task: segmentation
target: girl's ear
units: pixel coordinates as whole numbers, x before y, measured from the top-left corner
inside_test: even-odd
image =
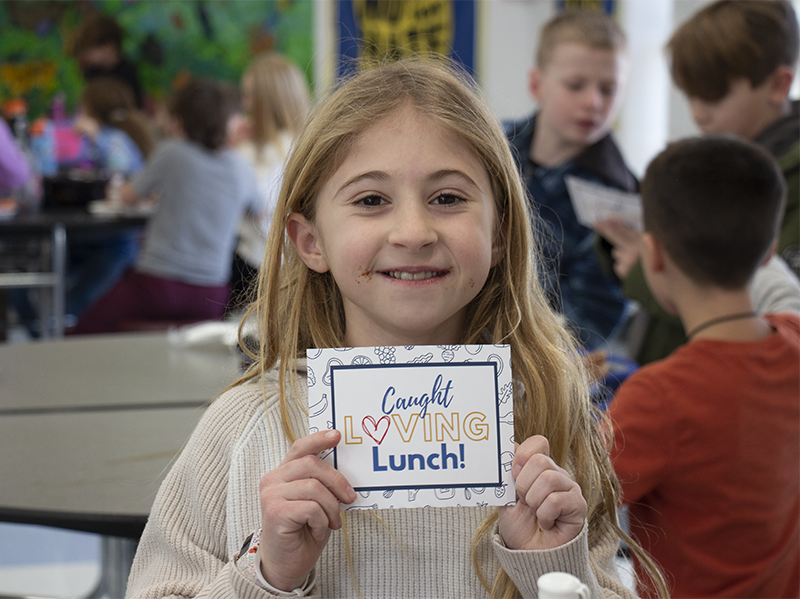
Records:
[[[304,263],[311,269],[317,272],[322,273],[329,271],[328,263],[319,247],[317,233],[315,227],[305,217],[298,213],[290,213],[287,218],[286,230],[290,240],[294,246]]]

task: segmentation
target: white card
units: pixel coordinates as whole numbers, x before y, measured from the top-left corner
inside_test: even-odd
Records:
[[[397,346],[308,350],[309,430],[337,429],[343,434],[339,445],[321,456],[344,474],[357,493],[357,500],[343,509],[375,509],[405,507],[512,505],[516,499],[511,470],[514,448],[513,417],[513,394],[509,345],[466,345],[458,346]]]
[[[573,176],[566,176],[565,181],[578,221],[586,227],[593,228],[597,222],[613,219],[619,221],[638,232],[643,230],[641,197],[637,194],[614,189],[600,184]]]

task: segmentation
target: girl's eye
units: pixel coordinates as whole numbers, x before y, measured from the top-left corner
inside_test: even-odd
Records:
[[[355,203],[357,205],[369,207],[376,207],[381,205],[386,202],[381,196],[377,195],[370,195],[358,199]]]
[[[443,205],[454,205],[465,200],[461,197],[451,193],[442,193],[435,197],[433,201],[434,204]]]
[[[569,91],[579,91],[583,88],[583,83],[578,81],[569,81],[565,83],[565,85]]]

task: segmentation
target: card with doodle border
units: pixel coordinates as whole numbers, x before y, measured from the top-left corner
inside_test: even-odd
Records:
[[[378,509],[407,507],[511,505],[516,499],[510,470],[514,447],[513,418],[513,390],[509,345],[452,345],[448,346],[398,346],[308,349],[309,432],[334,428],[343,434],[338,446],[320,456],[342,472],[357,491],[357,500],[343,509]]]

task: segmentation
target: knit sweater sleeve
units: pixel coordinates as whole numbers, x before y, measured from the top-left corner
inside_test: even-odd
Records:
[[[507,549],[496,525],[492,537],[492,544],[502,567],[514,582],[523,597],[538,597],[537,581],[541,575],[555,571],[567,572],[575,576],[590,588],[590,597],[621,598],[631,599],[635,596],[621,581],[615,561],[615,557],[619,544],[619,539],[609,526],[599,535],[596,541],[590,545],[588,541],[588,524],[584,523],[583,529],[573,540],[560,547],[548,550],[524,551]]]
[[[197,597],[266,599],[274,596],[248,579],[237,567],[227,548],[226,503],[229,467],[234,446],[248,420],[242,417],[247,392],[238,387],[221,396],[207,411],[159,490],[132,567],[126,597],[136,599],[171,597]]]

